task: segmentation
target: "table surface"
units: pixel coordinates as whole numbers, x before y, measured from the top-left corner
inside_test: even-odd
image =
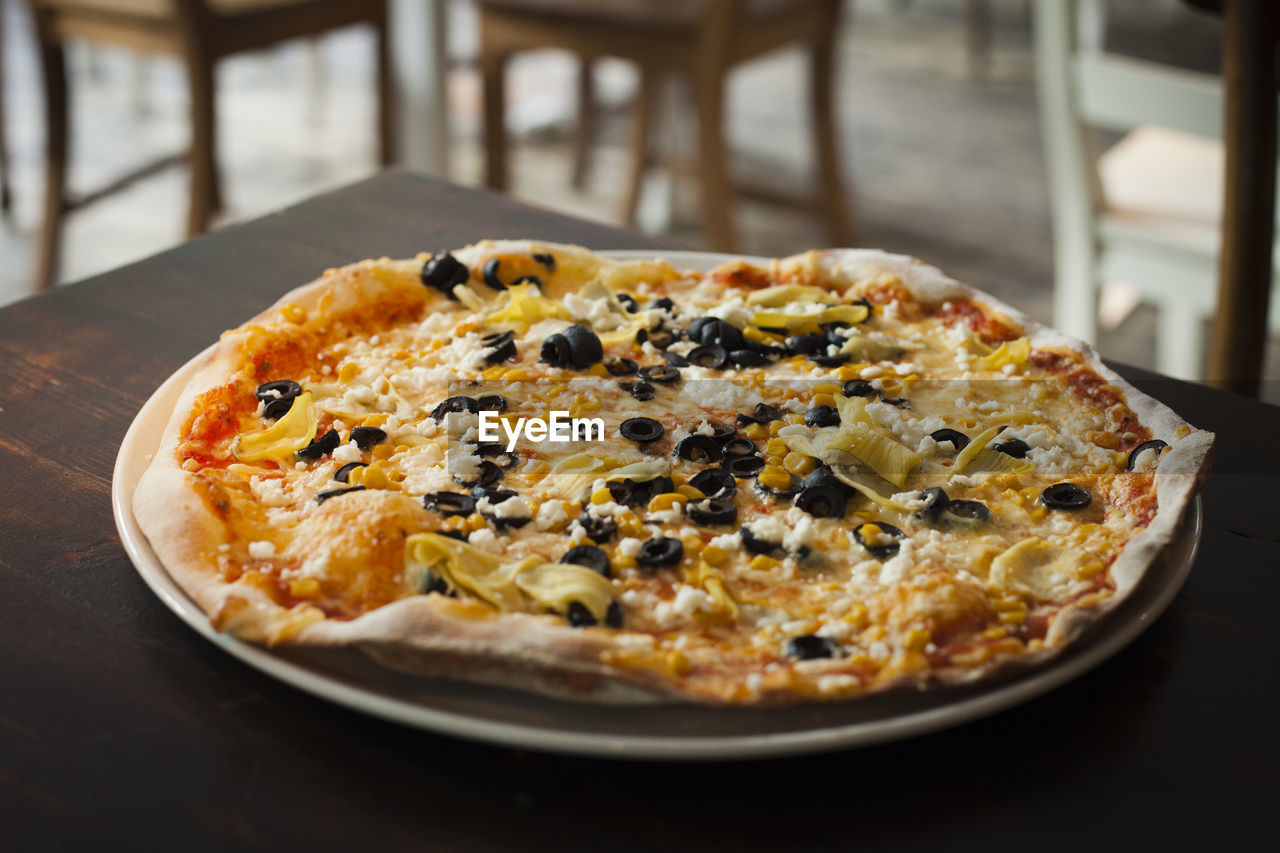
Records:
[[[1205,532],[1197,565],[1171,609],[1131,646],[1083,678],[1028,704],[952,730],[900,743],[806,758],[683,766],[560,757],[455,740],[364,717],[275,682],[202,640],[147,590],[120,547],[108,497],[115,453],[133,416],[162,380],[216,337],[327,267],[371,255],[403,256],[499,235],[577,242],[597,249],[659,247],[649,238],[558,216],[496,196],[393,171],[249,224],[236,226],[96,279],[26,300],[0,311],[0,472],[0,827],[7,849],[134,847],[329,847],[481,849],[600,847],[628,849],[850,847],[859,843],[909,850],[965,849],[1031,843],[1052,847],[1272,849],[1280,762],[1280,666],[1274,615],[1280,596],[1280,541],[1274,519],[1280,464],[1269,440],[1280,434],[1280,408],[1128,369],[1137,384],[1219,437],[1215,473],[1204,493]]]

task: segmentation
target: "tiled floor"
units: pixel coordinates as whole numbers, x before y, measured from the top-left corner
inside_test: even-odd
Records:
[[[860,243],[917,255],[1045,320],[1050,319],[1051,255],[1050,226],[1025,2],[993,0],[991,64],[983,80],[967,73],[960,4],[951,0],[857,0],[841,34],[840,94],[844,160],[861,226]],[[220,74],[221,153],[228,206],[224,222],[252,217],[373,172],[371,39],[362,32],[330,36],[321,46],[326,72],[321,97],[311,97],[306,47],[294,46],[227,62]],[[128,53],[76,51],[73,182],[83,188],[151,155],[177,149],[185,137],[185,97],[179,69],[165,59],[136,62]],[[545,54],[526,60],[513,71],[513,93],[521,96],[513,191],[526,200],[585,217],[613,221],[625,171],[626,118],[620,108],[606,121],[591,183],[583,194],[569,190],[570,63],[562,57]],[[780,53],[739,72],[731,84],[730,125],[739,169],[800,185],[808,167],[803,61],[796,55]],[[182,240],[186,174],[174,169],[73,217],[65,238],[63,277],[71,282],[144,256]],[[15,220],[0,227],[0,305],[26,294],[41,196],[40,97],[23,5],[0,0],[10,20],[3,55],[7,70],[8,126],[18,204]],[[1114,29],[1143,49],[1171,51],[1183,60],[1210,67],[1216,63],[1214,31],[1172,2],[1128,1],[1113,8]],[[780,255],[827,243],[819,223],[799,214],[763,205],[741,206],[744,251]],[[463,183],[479,182],[478,81],[472,71],[458,70],[451,81],[453,179]],[[1141,307],[1101,341],[1104,354],[1141,366],[1153,363],[1154,312]],[[690,189],[676,184],[674,207],[650,193],[649,213],[675,210],[667,233],[695,247],[700,243]],[[623,104],[632,80],[628,68],[605,69],[611,100]],[[472,22],[464,4],[457,4],[454,22],[456,52],[468,53]],[[668,119],[667,133],[679,140],[690,136],[684,121]],[[1274,353],[1270,375],[1280,376],[1280,353]]]

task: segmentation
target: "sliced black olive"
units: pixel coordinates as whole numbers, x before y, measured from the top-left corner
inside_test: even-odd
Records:
[[[837,478],[832,470],[827,465],[819,465],[804,479],[804,487],[808,488],[821,485],[830,486],[836,489],[845,497],[846,501],[857,493],[852,487]]]
[[[679,340],[679,334],[675,331],[659,327],[649,331],[646,336],[647,341],[657,348],[665,350]]]
[[[484,345],[490,350],[484,356],[486,363],[491,364],[497,364],[515,358],[517,354],[517,347],[513,339],[508,338],[497,343]]]
[[[500,488],[496,488],[489,486],[478,486],[472,489],[472,496],[477,500],[484,499],[488,500],[491,505],[497,505],[518,496],[517,492],[513,490]]]
[[[301,394],[303,389],[299,383],[291,380],[275,380],[258,385],[254,393],[259,401],[268,404],[274,401],[292,400]]]
[[[578,628],[595,626],[597,621],[588,608],[580,602],[576,601],[571,601],[566,608],[566,621],[571,627]]]
[[[765,460],[757,455],[728,457],[721,466],[735,477],[745,479],[755,478],[765,466]]]
[[[639,304],[631,294],[623,292],[616,295],[618,299],[628,313],[636,313],[639,309]]]
[[[746,338],[744,348],[756,353],[767,356],[771,359],[783,357],[786,353],[785,348],[769,343]]]
[[[682,355],[671,351],[664,352],[664,360],[667,365],[678,368],[687,367],[691,365],[689,359]]]
[[[688,355],[689,362],[700,367],[712,369],[722,369],[729,362],[729,352],[723,347],[716,344],[703,344],[690,351]]]
[[[696,475],[688,481],[691,486],[709,497],[731,497],[736,491],[736,480],[731,473],[722,468],[707,468]]]
[[[828,405],[816,405],[805,412],[804,419],[807,425],[815,427],[823,427],[838,426],[840,422],[840,416],[837,409]]]
[[[784,652],[787,656],[801,660],[826,659],[840,656],[841,650],[837,642],[833,638],[814,635],[803,635],[788,639],[784,647]]]
[[[506,288],[506,284],[502,281],[499,275],[500,259],[494,258],[485,264],[482,275],[485,284],[489,287],[496,290],[501,290]]]
[[[990,510],[986,505],[980,502],[971,500],[956,500],[948,502],[942,514],[949,520],[959,521],[967,523],[981,523],[987,521],[990,517]]]
[[[636,374],[639,368],[637,363],[633,360],[626,358],[612,358],[604,361],[603,363],[608,373],[613,376],[620,376]]]
[[[609,557],[605,551],[593,545],[578,545],[569,549],[559,561],[563,564],[573,564],[588,568],[608,579],[611,575]]]
[[[623,626],[624,618],[624,611],[618,601],[611,601],[606,611],[605,622],[607,627],[618,629]]]
[[[531,257],[535,261],[539,263],[550,273],[554,273],[557,267],[556,258],[550,253],[532,253]]]
[[[893,398],[883,397],[880,402],[899,408],[910,408],[910,403],[908,399],[903,397]]]
[[[716,317],[702,316],[693,320],[688,327],[686,332],[689,338],[695,342],[702,343],[702,335],[707,326],[718,321]]]
[[[668,297],[662,297],[652,301],[649,305],[649,309],[656,309],[665,311],[669,311],[674,308],[674,303],[672,299]]]
[[[454,474],[453,478],[455,482],[468,487],[492,485],[503,477],[503,471],[493,462],[486,459],[478,463],[476,475],[471,479],[464,479]]]
[[[737,428],[732,425],[719,422],[710,422],[709,425],[712,429],[712,437],[722,443],[726,442],[736,436]]]
[[[674,451],[676,456],[687,461],[700,462],[719,462],[723,457],[723,452],[720,444],[711,437],[699,434],[694,434],[681,439],[675,446]]]
[[[271,401],[264,406],[263,417],[272,420],[276,420],[282,417],[289,412],[292,407],[296,397],[283,397]]]
[[[329,490],[317,493],[315,496],[317,503],[322,503],[331,498],[353,492],[361,491],[367,488],[362,485],[357,485],[344,488]]]
[[[538,275],[525,275],[518,278],[510,284],[513,286],[527,284],[531,284],[541,288],[543,285],[543,281]]]
[[[655,366],[648,366],[640,368],[639,375],[646,380],[663,384],[668,384],[676,382],[680,379],[680,373],[678,369],[669,365],[659,365]]]
[[[822,367],[838,367],[848,362],[851,358],[850,354],[843,353],[839,353],[832,355],[821,353],[815,353],[808,356],[809,360],[815,364]]]
[[[736,523],[738,515],[737,509],[731,500],[724,498],[709,498],[709,499],[691,502],[688,506],[687,513],[695,523],[707,525],[724,525]]]
[[[696,340],[705,345],[718,345],[729,351],[745,349],[745,339],[742,333],[738,328],[724,320],[716,318],[707,318],[710,320],[698,327],[699,335]]]
[[[1129,455],[1126,465],[1126,470],[1133,471],[1139,456],[1144,452],[1150,450],[1156,450],[1158,454],[1160,450],[1169,446],[1165,441],[1158,439],[1154,439],[1142,443],[1133,449]]]
[[[992,450],[1005,454],[1014,458],[1025,458],[1030,448],[1028,444],[1021,439],[1013,438],[1006,441],[990,444]]]
[[[330,429],[324,435],[314,439],[303,449],[296,451],[295,455],[299,460],[315,461],[336,449],[340,443],[340,436],[336,430]]]
[[[444,579],[430,572],[425,572],[423,578],[423,594],[437,593],[444,595],[450,595],[448,586]],[[442,534],[462,541],[466,541],[466,536],[461,531],[451,530]]]
[[[842,334],[842,330],[848,328],[848,324],[843,322],[832,322],[820,324],[825,340],[830,345],[841,347],[847,340],[846,335]]]
[[[752,423],[767,424],[783,417],[783,413],[780,408],[762,403],[757,403],[751,415],[739,413],[736,418],[741,427]]]
[[[677,565],[683,557],[684,547],[680,539],[668,537],[656,537],[645,541],[641,546],[636,558],[637,564],[642,567],[652,568]]]
[[[613,538],[617,530],[617,524],[611,517],[594,517],[585,513],[577,520],[588,538],[597,543],[609,541]]]
[[[649,443],[661,439],[666,430],[661,423],[655,419],[647,417],[635,417],[624,420],[620,425],[619,434],[626,439],[638,443]]]
[[[603,357],[603,349],[600,339],[592,329],[583,325],[573,325],[564,330],[563,335],[568,341],[570,362],[575,369],[583,370],[595,363],[600,362]]]
[[[770,358],[765,354],[749,349],[737,349],[729,352],[730,361],[738,368],[760,367],[768,365],[772,363]]]
[[[350,433],[349,440],[355,443],[360,450],[366,451],[387,440],[387,433],[378,427],[359,426],[352,429]]]
[[[628,479],[627,480],[613,481],[607,483],[606,486],[614,502],[626,506],[634,504],[635,482]]]
[[[655,394],[655,386],[646,381],[638,381],[634,383],[627,383],[623,386],[638,401],[647,401],[652,400]]]
[[[864,323],[871,319],[874,309],[871,303],[865,298],[859,298],[850,303],[852,305],[864,305],[867,309],[867,317],[863,320]]]
[[[860,397],[873,399],[879,396],[879,392],[874,387],[870,381],[861,379],[852,379],[845,382],[842,388],[843,395],[847,397]]]
[[[425,509],[436,512],[446,516],[467,516],[475,511],[476,499],[464,493],[443,491],[423,494],[423,504]]]
[[[352,471],[359,467],[365,467],[368,463],[358,462],[351,462],[343,465],[335,472],[332,478],[333,480],[344,483],[349,482],[349,478]]]
[[[943,428],[933,432],[929,435],[934,441],[940,444],[946,442],[950,442],[957,451],[963,450],[970,442],[970,439],[964,434],[952,428]]]
[[[555,333],[544,339],[540,351],[540,362],[556,367],[564,368],[569,366],[571,362],[571,349],[569,341],[564,334]]]
[[[507,341],[513,340],[515,336],[515,332],[511,330],[505,330],[486,335],[481,338],[481,343],[486,347],[492,347],[497,346]]]
[[[1043,505],[1050,509],[1073,510],[1082,509],[1091,502],[1091,494],[1084,488],[1076,484],[1066,482],[1051,485],[1042,492],[1041,499]]]
[[[757,537],[749,526],[745,525],[740,528],[739,533],[743,546],[749,553],[758,554],[769,554],[781,550],[782,546],[781,542],[772,542]]]
[[[951,500],[945,491],[939,487],[932,487],[921,491],[920,496],[925,502],[923,506],[915,512],[915,517],[935,522]]]
[[[754,455],[759,451],[754,442],[744,437],[739,437],[731,439],[723,444],[723,452],[725,456],[732,457],[741,457]]]
[[[456,299],[452,290],[457,286],[466,283],[470,275],[466,266],[459,261],[451,253],[445,252],[434,255],[425,262],[420,273],[420,278],[424,285],[439,290],[451,298]]]
[[[899,541],[884,543],[879,542],[870,544],[864,539],[864,530],[869,526],[877,527],[883,533],[900,540],[905,536],[902,530],[890,524],[883,522],[874,522],[857,525],[852,531],[852,535],[856,542],[860,545],[872,556],[878,559],[890,557],[898,552],[900,547]]]
[[[833,486],[821,485],[805,486],[796,497],[795,505],[804,511],[817,518],[841,518],[845,513],[845,496]]]
[[[645,505],[656,495],[668,493],[674,491],[674,482],[670,477],[663,476],[640,482],[629,480],[608,482],[607,486],[615,502],[628,506]]]
[[[784,344],[787,353],[791,355],[809,355],[819,353],[825,349],[826,342],[822,336],[815,333],[800,335],[793,335],[786,338]]]
[[[803,480],[795,474],[791,474],[788,486],[783,489],[776,489],[765,485],[758,480],[756,482],[756,488],[765,495],[773,498],[788,499],[796,497],[801,491],[803,487]]]
[[[449,397],[437,405],[431,413],[431,417],[438,422],[442,422],[448,414],[462,412],[477,413],[479,409],[478,402],[473,398],[461,395]]]
[[[478,411],[491,411],[500,413],[506,411],[508,407],[507,401],[502,395],[495,393],[481,395],[476,400]]]

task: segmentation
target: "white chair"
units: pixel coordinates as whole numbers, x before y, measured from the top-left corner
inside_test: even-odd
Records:
[[[1107,53],[1101,45],[1106,13],[1101,0],[1044,0],[1032,4],[1042,126],[1051,197],[1055,259],[1054,320],[1059,329],[1091,342],[1096,341],[1099,291],[1103,282],[1126,282],[1159,310],[1156,366],[1162,373],[1194,380],[1203,376],[1204,320],[1214,313],[1224,172],[1222,83],[1218,77]],[[1099,156],[1095,136],[1098,129],[1128,133],[1118,144]],[[1280,330],[1280,304],[1273,298],[1269,319],[1272,330]]]

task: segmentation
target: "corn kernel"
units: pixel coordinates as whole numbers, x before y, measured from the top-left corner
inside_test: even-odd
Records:
[[[830,393],[821,393],[819,394],[815,394],[812,400],[813,406],[823,405],[835,408],[837,404],[834,396]]]
[[[694,536],[681,537],[681,539],[686,555],[698,555],[704,548],[704,542],[700,537]]]
[[[437,351],[447,345],[445,340],[441,338],[434,338],[429,345],[429,351]]]
[[[480,513],[476,512],[466,517],[467,526],[468,532],[473,532],[488,527],[488,521]]]
[[[612,493],[606,488],[595,491],[590,498],[591,504],[599,505],[613,501]]]
[[[994,626],[982,631],[982,637],[989,639],[1000,639],[1008,635],[1008,628],[1000,626]]]
[[[677,493],[666,493],[655,496],[651,499],[648,505],[649,512],[664,511],[670,509],[677,504],[683,504],[684,500],[683,496]]]
[[[443,529],[452,531],[465,529],[466,525],[466,518],[463,516],[450,516],[443,521]]]
[[[281,307],[280,312],[284,319],[291,323],[300,324],[306,321],[307,317],[307,313],[305,309],[295,304],[290,303]]]
[[[916,628],[909,631],[905,639],[905,648],[910,651],[917,652],[922,651],[931,639],[931,631],[921,628]]]
[[[455,336],[462,336],[468,333],[482,330],[482,325],[474,321],[466,321],[457,325],[454,330]]]
[[[344,383],[352,381],[359,375],[360,371],[359,365],[353,362],[346,362],[339,368],[338,375],[338,381]]]
[[[486,381],[492,381],[502,379],[508,369],[503,366],[499,365],[494,365],[481,371],[480,378]]]
[[[833,395],[842,393],[842,389],[839,385],[832,383],[821,383],[814,386],[811,390],[814,395],[827,394]]]
[[[782,461],[784,457],[783,455],[767,455],[765,458],[765,462],[767,466],[778,468],[782,468]]]
[[[690,670],[690,666],[687,658],[681,651],[672,649],[668,652],[666,658],[666,663],[673,673],[679,676],[687,675]]]
[[[596,363],[589,367],[586,372],[590,375],[602,378],[608,378],[610,374],[603,364],[604,363]]]
[[[743,430],[747,437],[754,439],[760,439],[767,436],[768,432],[764,425],[757,423],[751,423]]]
[[[510,368],[504,378],[508,381],[514,382],[519,381],[523,381],[529,378],[529,375],[527,371],[521,368]]]
[[[644,530],[643,526],[639,520],[633,516],[633,518],[618,522],[618,530],[620,535],[627,537],[638,537]]]
[[[394,448],[386,444],[380,444],[375,446],[371,452],[372,456],[377,460],[384,460],[395,454]]]
[[[791,474],[784,469],[773,465],[769,465],[759,475],[758,480],[762,485],[777,491],[782,491],[788,489],[791,485]]]
[[[290,593],[294,596],[300,598],[307,598],[312,597],[319,593],[320,589],[319,581],[315,578],[311,577],[305,577],[292,580],[289,585]]]
[[[401,444],[394,447],[393,455],[402,453],[406,452],[410,449],[408,445]]]
[[[812,458],[797,452],[790,452],[783,460],[783,464],[786,469],[792,473],[801,476],[806,476],[813,471],[815,464]]]
[[[804,423],[803,415],[796,413],[790,413],[785,415],[783,420],[789,425],[800,425]]]
[[[779,420],[775,420],[768,424],[768,434],[771,436],[776,436],[785,425],[783,421]]]
[[[627,555],[616,555],[611,560],[611,565],[616,568],[634,568],[638,565],[635,557]]]
[[[776,456],[780,457],[785,456],[788,452],[788,447],[782,439],[778,438],[772,438],[766,443],[765,452],[767,456]]]
[[[389,416],[387,413],[375,413],[364,418],[360,425],[372,427],[382,427],[386,422]]]
[[[853,365],[845,365],[838,368],[836,371],[837,378],[842,382],[846,382],[852,379],[859,378],[861,367]]]
[[[700,500],[705,498],[706,496],[702,491],[688,484],[684,484],[676,487],[676,492],[689,500]]]
[[[1026,621],[1027,614],[1027,610],[1014,610],[998,614],[998,620],[1005,624],[1020,624]]]
[[[728,553],[718,546],[708,545],[701,550],[701,559],[711,566],[718,567],[725,565],[729,559]]]
[[[1101,561],[1094,560],[1081,566],[1077,573],[1080,578],[1085,580],[1093,578],[1102,573],[1105,567]]]
[[[764,554],[761,554],[754,557],[750,563],[750,567],[755,570],[766,571],[776,569],[781,566],[781,561]]]

